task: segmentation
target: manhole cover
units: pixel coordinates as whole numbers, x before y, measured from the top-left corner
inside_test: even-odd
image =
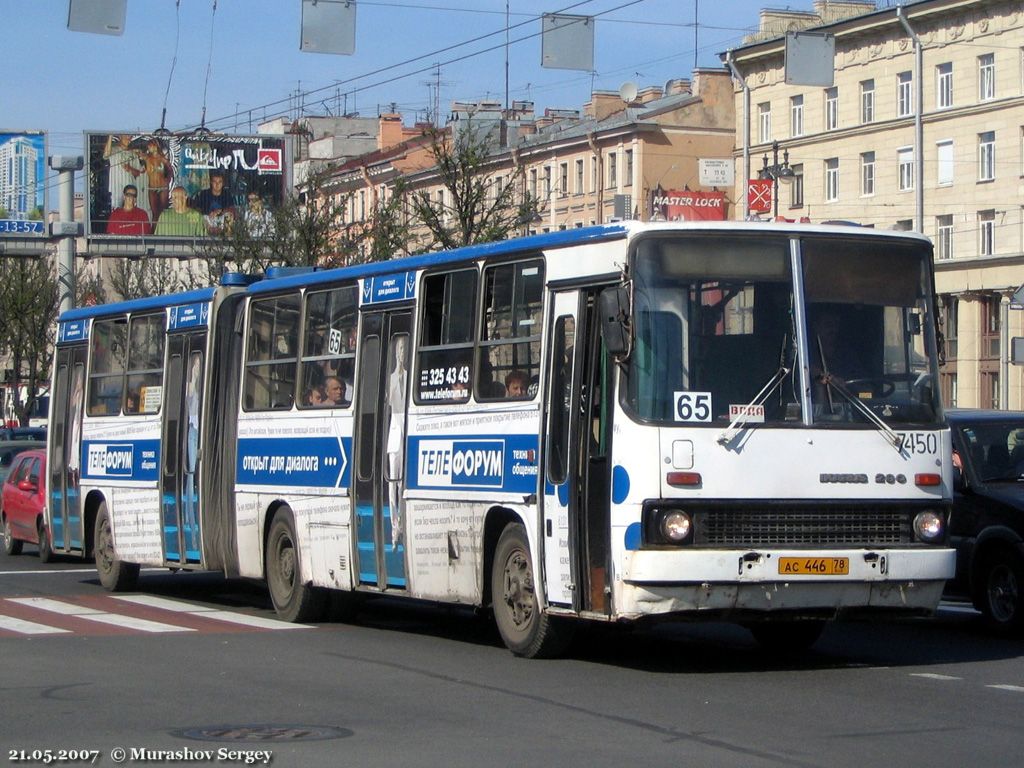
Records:
[[[250,724],[248,725],[221,725],[178,729],[171,731],[172,735],[189,739],[203,741],[245,743],[289,742],[324,740],[346,738],[353,735],[352,731],[341,727],[310,725]]]

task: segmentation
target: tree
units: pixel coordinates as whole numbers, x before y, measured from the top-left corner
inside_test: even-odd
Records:
[[[191,276],[187,269],[182,268],[176,260],[158,257],[144,257],[139,259],[122,258],[114,260],[108,274],[109,285],[115,295],[124,300],[128,300],[182,291],[191,286]]]
[[[321,168],[311,172],[300,194],[289,194],[278,207],[264,216],[254,216],[251,209],[235,219],[222,235],[206,244],[207,254],[190,264],[193,285],[209,285],[217,282],[225,271],[235,270],[250,274],[263,274],[270,266],[306,266],[333,267],[347,263],[350,246],[338,232],[338,224],[343,218],[345,204],[324,192],[324,173]]]
[[[47,389],[49,378],[56,317],[59,306],[59,289],[53,261],[49,256],[34,258],[16,258],[0,259],[0,314],[5,320],[0,326],[0,356],[6,360],[6,375],[12,391],[14,413],[20,424],[27,425],[30,415],[35,408],[40,392]]]
[[[426,192],[416,191],[408,195],[415,220],[428,232],[427,249],[449,249],[472,244],[506,239],[517,234],[523,223],[533,220],[538,214],[538,200],[525,191],[524,170],[518,166],[499,188],[498,175],[492,159],[497,143],[495,135],[470,122],[455,131],[431,129],[430,153],[436,164],[433,170],[445,192],[443,199],[433,199]]]

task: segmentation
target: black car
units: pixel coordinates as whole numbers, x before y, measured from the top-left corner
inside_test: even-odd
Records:
[[[45,427],[0,427],[0,441],[17,440],[37,440],[46,441],[47,431]]]
[[[1024,629],[1024,412],[959,409],[947,409],[946,414],[951,427],[954,456],[954,506],[949,528],[951,543],[957,550],[956,576],[946,587],[947,596],[969,598],[995,627],[1010,631]]]

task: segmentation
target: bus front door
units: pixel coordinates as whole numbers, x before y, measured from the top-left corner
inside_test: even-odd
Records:
[[[86,554],[79,488],[81,457],[82,418],[84,405],[84,393],[86,346],[58,349],[56,356],[56,374],[53,393],[53,420],[49,427],[51,436],[48,469],[50,480],[49,519],[52,547],[55,552],[81,551]]]
[[[406,589],[406,580],[402,491],[404,487],[406,405],[408,401],[411,313],[407,311],[379,311],[363,314],[359,351],[359,380],[356,389],[356,425],[354,439],[355,469],[353,483],[355,498],[359,577],[360,584],[381,589]]]
[[[161,451],[161,486],[164,557],[166,563],[197,563],[201,561],[200,491],[198,481],[201,456],[200,431],[206,333],[168,335],[168,360],[164,384]]]
[[[613,367],[600,339],[596,303],[599,287],[555,292],[552,303],[551,338],[547,363],[549,380],[545,442],[544,546],[548,601],[580,611],[607,614],[611,611],[608,570],[610,527],[610,496],[609,439],[611,434]]]

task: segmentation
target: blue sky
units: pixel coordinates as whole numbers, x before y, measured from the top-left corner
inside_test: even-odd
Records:
[[[66,27],[68,0],[0,0],[4,21],[4,85],[0,92],[0,130],[40,129],[49,132],[51,153],[82,152],[82,131],[115,129],[152,130],[160,127],[166,92],[166,128],[177,130],[198,125],[206,104],[206,124],[213,129],[246,132],[266,115],[280,114],[295,104],[294,91],[318,91],[303,98],[308,111],[349,110],[371,117],[394,103],[410,123],[431,108],[432,64],[440,62],[440,113],[447,116],[452,100],[504,99],[505,0],[358,0],[355,54],[349,57],[299,52],[301,0],[217,0],[215,13],[213,0],[181,0],[177,13],[174,0],[128,0],[125,33],[119,37],[71,32]],[[538,108],[579,108],[594,88],[615,90],[628,79],[646,86],[689,74],[694,62],[694,14],[699,11],[698,65],[718,66],[717,52],[740,43],[745,30],[755,28],[762,3],[744,0],[656,0],[561,0],[555,3],[509,0],[511,31],[510,99],[532,99]],[[596,16],[595,73],[540,68],[540,13],[561,11]],[[790,6],[810,11],[812,0],[798,0]],[[421,56],[425,58],[374,74],[369,74]],[[500,33],[468,45],[458,45],[493,32]]]

